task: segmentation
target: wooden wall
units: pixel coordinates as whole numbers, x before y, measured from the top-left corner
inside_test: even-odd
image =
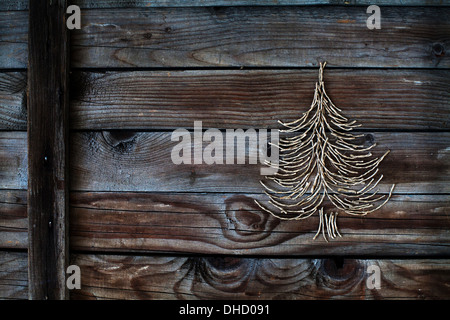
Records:
[[[439,1],[412,1],[402,6],[403,1],[381,1],[382,30],[367,29],[366,1],[262,1],[258,7],[251,1],[194,1],[186,8],[183,1],[76,1],[82,7],[82,29],[70,32],[70,176],[69,225],[70,263],[81,266],[82,289],[70,291],[73,299],[307,299],[318,298],[345,299],[450,299],[450,45],[450,8]],[[170,159],[172,130],[179,127],[191,129],[195,120],[203,121],[203,128],[275,128],[277,119],[293,120],[306,110],[312,98],[320,60],[328,62],[324,77],[330,97],[348,116],[362,122],[367,143],[377,142],[379,150],[392,150],[380,167],[385,177],[383,188],[392,183],[398,184],[390,202],[380,210],[364,218],[340,215],[339,226],[344,237],[327,243],[321,237],[313,241],[319,217],[297,222],[280,221],[257,209],[252,199],[264,200],[258,165],[174,165]],[[27,200],[28,173],[27,132],[28,4],[24,1],[4,1],[0,6],[0,193],[0,299],[26,299],[28,295],[27,257],[28,237]],[[367,289],[368,265],[379,265],[382,275],[381,289]]]

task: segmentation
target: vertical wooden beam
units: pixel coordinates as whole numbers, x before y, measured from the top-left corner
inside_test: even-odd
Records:
[[[68,243],[67,239],[68,225],[67,221],[68,181],[67,167],[68,163],[67,140],[68,134],[68,32],[65,23],[66,0],[29,0],[29,32],[28,47],[29,51],[28,80],[28,179],[29,257],[29,299],[66,299],[68,294],[65,282],[65,274],[68,257]]]

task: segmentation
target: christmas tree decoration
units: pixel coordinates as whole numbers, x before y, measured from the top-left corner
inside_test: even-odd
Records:
[[[365,146],[356,142],[365,135],[351,132],[361,126],[354,120],[349,120],[342,114],[342,110],[335,106],[325,91],[323,72],[326,62],[320,63],[319,80],[316,84],[313,101],[309,109],[297,120],[286,123],[277,121],[285,128],[279,132],[285,134],[279,141],[278,145],[280,157],[278,164],[266,163],[278,171],[275,175],[265,177],[265,181],[260,181],[269,199],[267,207],[255,200],[256,204],[263,210],[282,220],[296,220],[310,218],[315,212],[319,213],[319,226],[314,239],[321,233],[327,242],[327,237],[333,239],[341,235],[338,230],[337,219],[339,213],[362,216],[366,215],[379,209],[390,199],[395,185],[392,185],[388,194],[379,194],[378,185],[384,176],[379,174],[378,166],[388,154],[389,150],[380,157],[374,157],[370,151],[377,145]],[[326,198],[336,210],[328,214],[324,212],[323,203]]]

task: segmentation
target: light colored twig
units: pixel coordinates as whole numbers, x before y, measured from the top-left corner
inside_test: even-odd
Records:
[[[354,120],[350,120],[341,114],[342,110],[335,106],[326,92],[323,77],[325,63],[320,63],[319,80],[315,86],[314,98],[310,107],[299,119],[286,123],[278,121],[285,128],[279,131],[292,135],[281,137],[278,146],[280,154],[280,160],[278,164],[266,163],[278,171],[276,175],[266,177],[267,182],[260,181],[269,199],[269,207],[265,206],[255,200],[256,204],[263,210],[282,220],[294,220],[305,219],[319,211],[319,227],[313,239],[321,233],[328,242],[325,232],[331,240],[341,235],[337,227],[338,212],[331,212],[328,216],[323,210],[322,203],[326,197],[337,210],[353,215],[365,215],[380,209],[390,198],[395,186],[393,184],[388,195],[379,195],[377,187],[382,179],[378,167],[390,151],[385,152],[381,157],[374,157],[371,151],[377,144],[372,144],[368,146],[356,143],[364,134],[355,134],[351,132],[361,126]]]

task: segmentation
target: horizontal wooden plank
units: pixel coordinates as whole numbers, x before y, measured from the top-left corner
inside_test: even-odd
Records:
[[[0,72],[0,130],[22,130],[26,132],[27,122],[26,85],[27,81],[25,72]]]
[[[9,69],[14,68],[27,68],[28,50],[28,12],[24,11],[0,11],[0,69],[5,68]]]
[[[11,11],[24,10],[28,10],[28,1],[26,0],[4,0],[0,2],[0,11]]]
[[[123,251],[168,251],[183,252],[237,254],[321,254],[326,253],[348,255],[432,255],[449,253],[450,240],[448,216],[450,197],[446,195],[395,195],[383,209],[361,219],[344,215],[339,217],[339,228],[345,237],[327,245],[322,238],[312,241],[318,225],[318,217],[299,222],[278,221],[262,212],[254,205],[253,198],[263,202],[265,197],[260,194],[182,193],[98,193],[72,192],[70,203],[71,249],[102,251],[108,250]],[[27,249],[27,239],[26,191],[9,190],[0,192],[0,248]]]
[[[318,214],[308,219],[299,221],[282,221],[260,210],[254,203],[254,198],[264,203],[266,197],[260,194],[232,194],[152,193],[77,193],[72,193],[70,205],[71,247],[75,250],[118,251],[124,252],[145,251],[183,252],[211,254],[219,254],[292,255],[296,254],[319,255],[325,254],[382,256],[391,255],[403,256],[426,255],[450,255],[450,195],[396,195],[380,210],[362,218],[343,214],[339,215],[338,226],[343,237],[327,242],[321,237],[313,240],[319,224]],[[326,209],[331,207],[325,202]]]
[[[19,299],[23,300],[28,298],[28,279],[27,252],[16,252],[0,251],[0,300],[13,299]]]
[[[277,119],[287,122],[298,118],[308,109],[313,98],[315,83],[318,79],[318,70],[299,70],[257,71],[253,70],[221,71],[172,71],[168,72],[150,71],[93,73],[81,72],[73,74],[71,93],[71,128],[93,130],[118,129],[159,129],[192,128],[195,120],[201,120],[206,128],[278,128]],[[348,70],[327,69],[325,73],[326,88],[334,103],[343,109],[343,113],[369,129],[450,130],[450,92],[447,88],[450,71],[438,70]]]
[[[172,162],[171,155],[172,148],[180,142],[171,141],[171,132],[149,132],[104,131],[100,132],[73,132],[71,142],[71,188],[75,191],[112,191],[225,192],[262,193],[262,187],[259,183],[261,164],[253,164],[236,164],[211,165],[201,164],[186,164],[176,165]],[[446,132],[436,133],[392,133],[374,132],[364,134],[368,145],[375,141],[378,145],[374,150],[374,155],[379,155],[388,149],[392,151],[380,165],[380,172],[384,174],[382,191],[388,191],[391,184],[396,183],[395,194],[435,194],[450,193],[449,184],[449,154],[450,134]],[[0,132],[0,189],[27,189],[27,171],[26,132]],[[248,152],[253,153],[260,152],[252,149]]]
[[[96,255],[76,254],[71,257],[71,263],[81,267],[81,290],[71,290],[71,299],[281,299],[285,300],[302,299],[448,299],[450,294],[448,287],[450,263],[448,259],[419,259],[415,260],[387,259],[345,259],[341,261],[332,259],[285,259],[222,257],[191,257]],[[0,299],[27,299],[27,252],[0,252]],[[379,267],[381,276],[380,289],[367,289],[367,279],[372,274],[367,271],[369,266]]]
[[[175,0],[113,0],[114,1],[102,0],[97,1],[89,0],[74,0],[73,2],[83,7],[88,8],[126,7],[172,7],[223,6],[276,6],[299,5],[372,5],[374,1],[366,0],[256,0],[195,0],[191,1]],[[442,6],[449,5],[448,2],[441,0],[380,0],[375,3],[380,6],[388,5],[403,6],[432,6],[430,5]]]
[[[216,6],[260,6],[315,5],[373,5],[373,0],[260,0],[256,1],[252,0],[192,0],[190,1],[180,0],[100,0],[96,1],[92,0],[73,0],[70,4],[75,4],[83,8],[96,8],[100,9],[107,8],[129,8],[180,7],[193,7]],[[379,0],[375,3],[380,6],[441,6],[450,5],[446,1],[440,0]],[[28,0],[3,0],[0,4],[0,10],[28,10]]]
[[[83,10],[83,28],[72,32],[72,62],[74,67],[152,67],[257,66],[317,66],[318,61],[328,60],[330,66],[353,67],[405,67],[448,68],[450,64],[448,45],[450,30],[449,11],[447,7],[394,7],[383,10],[383,22],[381,31],[368,30],[366,26],[367,13],[359,7],[288,7],[177,8],[160,8]],[[27,44],[28,16],[26,11],[0,11],[0,21],[7,21],[0,25],[0,68],[27,68]]]
[[[341,261],[332,259],[268,259],[225,257],[190,257],[97,255],[74,254],[70,262],[81,267],[81,290],[71,290],[71,299],[281,299],[285,300],[302,299],[448,299],[450,295],[447,284],[449,280],[449,260],[431,259],[404,260],[346,259]],[[0,299],[27,299],[27,252],[0,252]],[[367,289],[368,266],[379,267],[381,275],[380,289]]]
[[[71,299],[184,299],[188,300],[201,299],[267,299],[287,300],[302,299],[444,299],[450,298],[448,283],[450,279],[450,260],[430,260],[426,259],[414,260],[366,260],[344,259],[340,264],[331,259],[266,259],[223,257],[114,256],[108,255],[84,255],[78,254],[72,256],[72,261],[81,267],[81,290],[72,290]],[[368,271],[370,266],[380,270],[380,289],[368,289],[367,282],[372,273]]]
[[[75,129],[91,130],[110,129],[172,129],[181,127],[192,128],[194,120],[202,120],[204,126],[212,128],[245,128],[276,127],[276,119],[287,121],[293,120],[301,114],[300,108],[307,108],[312,98],[317,71],[304,69],[300,71],[198,71],[75,73],[72,78],[71,126]],[[359,121],[366,129],[449,130],[450,94],[446,88],[449,72],[441,70],[426,71],[384,70],[330,70],[326,71],[326,86],[335,103],[343,108],[345,114]],[[26,74],[22,72],[0,73],[0,130],[26,130]]]
[[[382,30],[369,30],[366,25],[367,17],[366,8],[337,6],[329,7],[318,6],[306,7],[286,7],[172,8],[83,10],[83,28],[72,31],[72,66],[101,68],[116,67],[227,67],[231,66],[286,67],[317,66],[319,61],[327,61],[331,67],[379,67],[448,68],[450,63],[448,46],[450,42],[450,9],[446,7],[391,7],[382,11]]]
[[[20,131],[0,131],[0,189],[26,189],[28,176],[27,167],[27,133]]]
[[[27,206],[27,195],[26,190],[0,190],[0,248],[26,249],[28,244],[28,239],[27,235],[28,231]]]
[[[268,217],[254,206],[253,199],[265,200],[262,195],[218,194],[122,193],[95,193],[73,192],[71,196],[70,220],[71,224],[71,242],[74,249],[100,251],[104,250],[133,251],[137,250],[154,251],[192,251],[204,253],[257,252],[265,254],[327,252],[327,247],[334,252],[361,254],[386,254],[384,247],[386,243],[390,253],[403,255],[416,254],[439,254],[448,253],[449,233],[448,217],[447,217],[449,197],[445,195],[409,196],[395,196],[383,209],[367,218],[362,219],[340,216],[340,228],[346,239],[331,248],[322,241],[310,241],[317,228],[317,219],[313,218],[302,222],[284,222]],[[6,190],[0,192],[0,247],[25,249],[27,245],[26,191]],[[359,241],[365,242],[353,252],[351,248]],[[379,235],[385,232],[381,242]],[[198,234],[199,228],[206,231]],[[271,248],[264,252],[263,247]],[[420,238],[420,243],[413,243]]]
[[[224,165],[192,164],[174,164],[171,158],[171,153],[174,146],[181,142],[171,140],[171,132],[138,132],[104,131],[102,132],[78,132],[72,134],[71,151],[71,189],[81,191],[115,191],[226,192],[259,193],[263,191],[259,182],[262,177],[260,174],[261,164],[251,164],[246,158],[246,164],[225,164],[226,149],[224,153]],[[396,183],[395,193],[450,193],[449,180],[450,133],[387,133],[377,132],[365,134],[365,144],[378,143],[373,155],[380,155],[387,150],[392,150],[380,165],[380,171],[384,176],[382,190],[388,192],[391,184]],[[251,149],[248,153],[255,154],[260,150]]]

